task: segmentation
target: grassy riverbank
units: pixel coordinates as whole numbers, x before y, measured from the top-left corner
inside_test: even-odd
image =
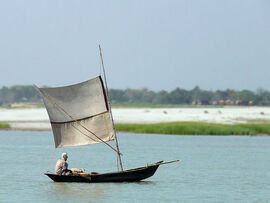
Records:
[[[187,135],[257,135],[259,134],[270,135],[270,124],[265,123],[261,124],[216,124],[212,123],[194,122],[173,122],[169,123],[145,124],[116,124],[116,131],[122,131],[138,133],[149,133],[164,134]]]
[[[10,125],[7,123],[0,123],[0,129],[6,129],[10,128]]]
[[[116,130],[119,131],[138,133],[166,134],[179,135],[270,135],[270,123],[258,123],[236,124],[220,124],[200,122],[172,122],[168,123],[144,124],[115,124]],[[9,123],[0,123],[0,130],[12,129]],[[22,130],[43,130],[43,128],[36,128],[32,126],[28,128],[26,127],[22,128]],[[45,130],[51,130],[47,128]],[[15,128],[18,129],[20,128]]]
[[[111,104],[112,108],[209,108],[207,109],[216,108],[224,108],[224,106],[220,105],[196,105],[174,104],[137,104],[121,103],[113,103]]]

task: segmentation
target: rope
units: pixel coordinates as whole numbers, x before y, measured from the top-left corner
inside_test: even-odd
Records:
[[[52,172],[50,170],[50,168],[53,168],[54,164],[53,166],[54,160],[52,159],[54,159],[56,151],[55,147],[54,150],[53,155],[50,160],[49,165],[46,171],[48,172]]]
[[[113,150],[119,154],[122,155],[119,151],[115,149],[109,144],[104,141],[100,138],[94,133],[81,124],[78,120],[74,118],[65,111],[65,109],[64,109],[59,105],[48,95],[40,89],[38,88],[39,91],[45,96],[54,104],[55,104],[58,109],[59,109],[73,120],[80,126],[87,131],[93,135],[99,140],[108,146]],[[91,137],[83,133],[83,135],[84,135],[89,138],[92,139]]]
[[[98,142],[98,141],[89,136],[81,131],[81,130],[74,126],[73,122],[71,125],[77,130],[81,133],[86,136],[92,140],[96,142]]]

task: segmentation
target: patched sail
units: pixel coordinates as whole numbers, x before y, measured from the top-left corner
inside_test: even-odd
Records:
[[[50,119],[53,132],[54,135],[55,147],[75,146],[92,144],[114,140],[114,129],[112,120],[110,114],[104,88],[103,82],[100,76],[95,78],[75,85],[52,88],[39,88]]]

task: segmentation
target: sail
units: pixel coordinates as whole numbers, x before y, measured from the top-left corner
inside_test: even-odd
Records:
[[[54,135],[55,147],[77,146],[82,145],[86,145],[110,141],[114,139],[114,129],[108,106],[108,104],[105,93],[103,82],[100,76],[75,85],[52,88],[39,88],[50,119],[53,132]]]

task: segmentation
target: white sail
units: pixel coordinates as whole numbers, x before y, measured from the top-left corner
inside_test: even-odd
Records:
[[[93,79],[75,85],[53,88],[39,88],[50,119],[54,135],[55,147],[75,146],[93,144],[98,143],[103,141],[106,142],[114,139],[114,130],[112,121],[110,115],[107,101],[102,80],[100,76]]]

